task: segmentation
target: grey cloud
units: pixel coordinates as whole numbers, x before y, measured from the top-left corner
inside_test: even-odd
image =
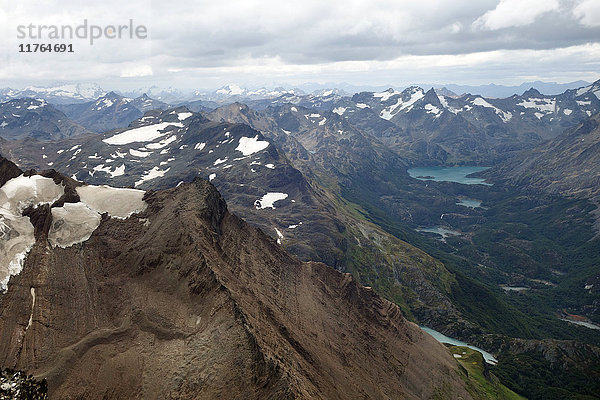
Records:
[[[75,23],[88,14],[90,19],[119,22],[130,17],[149,26],[149,44],[122,41],[115,45],[100,45],[81,54],[81,58],[70,63],[55,60],[47,64],[64,75],[82,76],[87,70],[110,75],[116,73],[119,64],[134,63],[151,63],[157,79],[168,79],[168,70],[186,70],[212,68],[215,76],[220,74],[219,69],[239,65],[249,60],[278,59],[284,64],[298,65],[329,64],[350,61],[387,61],[406,56],[430,56],[463,55],[501,50],[550,50],[599,42],[600,26],[587,26],[580,22],[585,16],[571,12],[580,2],[572,0],[562,0],[560,11],[553,11],[540,15],[529,25],[491,30],[475,28],[473,22],[495,7],[500,0],[411,1],[383,0],[341,2],[308,0],[288,2],[270,0],[172,1],[130,1],[125,5],[115,0],[106,0],[104,6],[79,4],[76,0],[62,0],[61,9],[76,13]],[[480,72],[486,76],[555,74],[559,72],[570,73],[582,68],[578,59],[560,61],[560,65],[551,62],[543,65],[533,59],[523,65],[515,64],[508,60],[503,65],[485,64]],[[51,5],[36,8],[25,4],[11,16],[32,20],[41,19],[54,10]],[[446,73],[467,75],[469,67],[444,67],[430,70],[431,76],[441,76]],[[379,79],[397,79],[404,71],[379,72]],[[16,58],[10,74],[18,74],[20,69]],[[184,76],[194,77],[191,73],[179,73],[178,79]],[[357,72],[344,72],[347,77],[361,74]],[[453,33],[452,26],[461,27]]]
[[[463,54],[501,49],[548,49],[571,46],[596,41],[600,34],[600,27],[583,26],[571,12],[550,12],[542,15],[531,25],[501,29],[493,31],[473,29],[473,22],[486,11],[494,7],[495,2],[482,2],[487,7],[469,7],[463,3],[457,7],[448,2],[443,6],[432,10],[428,14],[415,16],[419,21],[397,21],[398,25],[415,24],[418,28],[399,35],[383,30],[360,30],[354,34],[333,29],[337,24],[343,27],[347,26],[347,21],[337,21],[335,15],[329,15],[327,20],[316,14],[312,23],[299,26],[295,20],[290,21],[291,28],[275,30],[258,21],[251,21],[241,25],[229,25],[225,19],[222,25],[216,27],[211,23],[204,26],[200,10],[198,12],[199,22],[175,25],[160,22],[153,24],[153,38],[162,39],[154,49],[176,57],[193,58],[200,65],[217,65],[219,55],[222,64],[227,65],[233,60],[248,57],[256,58],[277,56],[286,62],[298,64],[362,60],[390,60],[403,55]],[[459,23],[464,29],[456,33],[449,32],[449,27]],[[248,16],[249,19],[258,18],[257,14]]]

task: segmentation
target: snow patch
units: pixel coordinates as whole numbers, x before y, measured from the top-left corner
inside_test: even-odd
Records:
[[[258,140],[258,134],[254,138],[242,137],[239,139],[239,143],[235,150],[242,152],[243,155],[246,156],[253,154],[257,152],[265,149],[269,146],[269,142],[263,141]]]
[[[372,93],[374,98],[379,98],[381,102],[385,102],[386,101],[390,98],[395,95],[400,95],[401,93],[402,92],[397,92],[392,89],[390,89],[383,92],[376,93]]]
[[[380,117],[384,119],[389,120],[396,114],[401,111],[411,106],[416,102],[424,97],[425,95],[421,89],[415,88],[411,93],[410,99],[405,102],[400,97],[394,105],[387,107],[380,112]]]
[[[440,115],[441,111],[439,108],[431,104],[427,104],[423,107],[427,110],[427,113],[430,113],[436,115],[437,118]]]
[[[88,240],[99,225],[101,221],[101,217],[100,213],[92,209],[82,202],[76,203],[66,203],[61,207],[55,207],[51,209],[52,219],[52,223],[48,235],[48,239],[52,247],[57,247],[66,248],[71,246]]]
[[[55,184],[53,179],[35,175],[28,177],[22,175],[6,182],[0,189],[0,291],[7,290],[10,277],[20,273],[27,255],[35,243],[34,228],[28,217],[22,215],[23,209],[29,206],[38,206],[42,204],[52,204],[64,194],[64,186]]]
[[[169,127],[183,127],[183,124],[179,123],[161,122],[161,123],[149,125],[137,128],[130,129],[103,140],[103,142],[112,145],[123,145],[138,142],[149,142],[154,140],[167,134],[169,132],[163,132]]]
[[[480,106],[487,108],[491,108],[494,109],[495,113],[501,118],[504,123],[506,123],[511,120],[512,116],[512,113],[508,112],[504,112],[504,111],[494,106],[481,97],[478,97],[471,101],[472,104]]]
[[[556,107],[556,103],[555,99],[530,98],[522,101],[516,105],[521,106],[525,108],[530,108],[539,110],[541,112],[555,112]]]
[[[104,164],[101,164],[94,167],[92,171],[101,171],[106,173],[110,175],[111,178],[124,175],[125,171],[125,165],[123,164],[119,167],[115,167],[114,171],[113,171],[111,166],[106,166],[105,168]]]
[[[269,192],[259,199],[255,201],[254,206],[258,209],[264,209],[268,208],[275,209],[274,204],[275,202],[286,199],[288,196],[288,194],[276,192]]]
[[[165,170],[161,170],[157,167],[155,166],[150,170],[146,171],[143,176],[141,176],[140,180],[136,181],[134,185],[136,187],[142,184],[147,181],[154,179],[158,177],[163,177],[170,169],[170,167]]]
[[[134,149],[130,149],[129,152],[132,156],[145,158],[146,157],[153,153],[152,152],[148,152],[140,151]]]
[[[108,213],[111,217],[122,218],[126,218],[135,213],[143,211],[147,205],[143,200],[145,191],[135,189],[123,188],[115,188],[104,185],[100,186],[87,185],[76,188],[77,193],[80,197],[81,202],[85,203],[87,207],[101,214]]]
[[[278,237],[277,239],[277,243],[281,245],[282,241],[283,237],[284,238],[283,234],[278,230],[280,229],[274,228]]]
[[[0,210],[7,210],[21,214],[24,209],[31,205],[35,206],[43,204],[52,204],[64,194],[64,186],[55,184],[53,179],[35,175],[28,177],[22,175],[8,181],[0,189]]]
[[[148,149],[160,149],[165,147],[176,140],[177,139],[176,135],[174,135],[155,143],[147,144],[145,147]]]

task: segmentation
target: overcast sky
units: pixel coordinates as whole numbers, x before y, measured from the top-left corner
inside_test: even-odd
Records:
[[[216,0],[208,1],[152,0],[103,0],[88,5],[79,0],[0,0],[0,87],[65,82],[96,82],[106,87],[124,89],[153,85],[186,88],[213,88],[232,83],[248,86],[298,85],[305,82],[346,82],[358,85],[384,85],[403,86],[411,83],[504,84],[511,85],[533,80],[564,82],[579,80],[595,81],[600,78],[600,0],[427,0],[413,1],[391,0],[345,1],[323,0]],[[90,26],[126,25],[131,18],[135,26],[144,25],[148,31],[147,39],[99,39],[92,45],[85,39],[61,40],[42,40],[46,43],[73,43],[73,54],[19,54],[18,44],[41,42],[17,38],[17,26],[22,25],[81,25],[85,18]]]

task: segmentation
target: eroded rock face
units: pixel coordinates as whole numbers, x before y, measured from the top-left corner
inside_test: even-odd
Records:
[[[428,398],[443,392],[450,398],[469,398],[455,360],[442,345],[403,318],[398,308],[357,283],[350,274],[342,274],[320,263],[302,263],[289,256],[269,237],[228,212],[225,202],[209,182],[198,180],[173,189],[145,194],[146,209],[125,219],[104,218],[88,240],[77,246],[51,248],[41,241],[36,242],[28,256],[22,273],[12,278],[10,290],[0,298],[0,365],[32,372],[38,378],[47,378],[51,398],[270,399]]]

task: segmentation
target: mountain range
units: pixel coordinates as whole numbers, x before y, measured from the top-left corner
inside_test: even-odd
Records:
[[[164,109],[170,107],[165,103],[152,99],[145,94],[134,99],[121,96],[114,92],[110,92],[99,98],[93,101],[83,103],[62,105],[56,106],[60,109],[70,118],[90,130],[96,132],[103,132],[118,128],[125,127],[132,121],[141,117],[147,110]]]
[[[178,106],[184,102],[199,100],[223,102],[236,101],[245,101],[273,98],[286,94],[304,95],[309,93],[318,96],[322,93],[332,90],[344,96],[354,93],[369,91],[376,92],[385,90],[391,86],[360,86],[343,83],[306,83],[293,88],[287,88],[283,85],[271,87],[247,88],[231,83],[214,90],[201,90],[181,89],[172,87],[164,88],[156,86],[149,86],[136,89],[119,91],[122,96],[135,98],[145,94],[157,100]],[[511,86],[491,84],[485,85],[430,84],[424,83],[411,85],[427,88],[432,87],[442,95],[458,96],[467,93],[493,98],[504,98],[533,88],[547,95],[556,95],[570,89],[575,89],[589,85],[589,82],[580,80],[568,83],[561,83],[537,81],[525,82],[519,85]],[[92,83],[80,84],[64,84],[53,86],[29,86],[23,89],[14,89],[8,88],[0,89],[0,102],[15,98],[29,97],[42,98],[56,104],[67,104],[92,101],[108,93],[98,85]]]
[[[8,88],[0,89],[0,101],[4,101],[12,99],[28,97],[37,98],[42,98],[47,101],[56,104],[68,104],[78,102],[82,102],[94,100],[107,93],[96,84],[72,84],[70,85],[64,85],[44,87],[38,86],[30,86],[23,89],[12,89]]]
[[[86,129],[82,126],[71,120],[63,113],[55,107],[44,100],[27,98],[11,100],[0,104],[0,138],[11,140],[30,138],[45,141],[54,140],[69,137],[84,135],[91,132]]]
[[[75,179],[98,185],[104,184],[145,189],[162,189],[172,187],[200,176],[211,181],[225,196],[234,211],[275,239],[288,251],[303,260],[321,261],[339,270],[371,275],[386,270],[390,273],[384,278],[389,292],[425,321],[453,321],[459,325],[468,324],[448,298],[453,277],[441,264],[417,249],[385,232],[341,203],[340,195],[332,192],[320,183],[321,170],[310,166],[304,167],[280,148],[277,138],[269,138],[245,124],[219,121],[215,113],[210,119],[181,107],[164,111],[150,111],[126,128],[91,137],[77,143],[71,140],[59,141],[44,145],[44,150],[32,158],[20,152],[21,165],[27,168],[56,168]],[[367,156],[373,158],[373,163],[383,162],[387,156],[394,164],[389,167],[401,172],[404,165],[393,152],[382,147],[367,153],[369,141],[358,132],[350,130],[357,140],[353,147],[366,147],[356,157]],[[239,112],[250,112],[247,107],[234,104],[221,110],[235,109]],[[296,149],[306,155],[315,151],[296,142]],[[15,142],[1,147],[2,151],[16,153]],[[335,128],[329,136],[334,139],[340,138]],[[403,281],[421,287],[417,292]],[[365,265],[363,259],[367,256],[373,260]],[[298,118],[307,121],[304,115],[298,112]],[[29,141],[27,149],[35,148]],[[309,167],[317,173],[311,175]],[[351,153],[354,149],[343,150]]]
[[[144,95],[134,99],[111,92],[92,101],[54,106],[44,100],[18,99],[3,103],[7,131],[1,131],[0,152],[16,162],[22,170],[53,168],[69,177],[55,178],[67,187],[84,183],[125,188],[151,196],[204,187],[196,178],[206,179],[222,193],[232,211],[265,234],[277,249],[305,262],[320,262],[348,274],[398,306],[405,317],[493,352],[500,364],[492,369],[522,395],[546,397],[554,388],[564,393],[591,394],[598,339],[594,329],[574,325],[578,321],[593,327],[600,317],[595,229],[598,176],[596,157],[600,81],[550,97],[533,89],[501,100],[413,86],[402,91],[361,92],[351,96],[330,89],[319,93],[271,93],[274,97],[241,100],[238,88],[228,86],[219,102],[200,98],[172,106]],[[487,186],[434,181],[433,177],[410,178],[409,168],[422,165],[440,168],[458,165],[494,166],[481,175],[488,179]],[[523,383],[522,357],[534,357],[538,372],[547,371],[554,383]],[[20,125],[17,110],[45,113],[41,129],[25,120]],[[454,233],[446,237],[422,231],[440,228]],[[71,126],[80,127],[83,134],[70,134]],[[30,209],[26,213],[32,221],[40,218]],[[586,382],[566,388],[564,381]],[[51,136],[45,126],[57,126]],[[480,205],[463,205],[477,198]],[[18,175],[14,168],[6,164],[7,171]]]

